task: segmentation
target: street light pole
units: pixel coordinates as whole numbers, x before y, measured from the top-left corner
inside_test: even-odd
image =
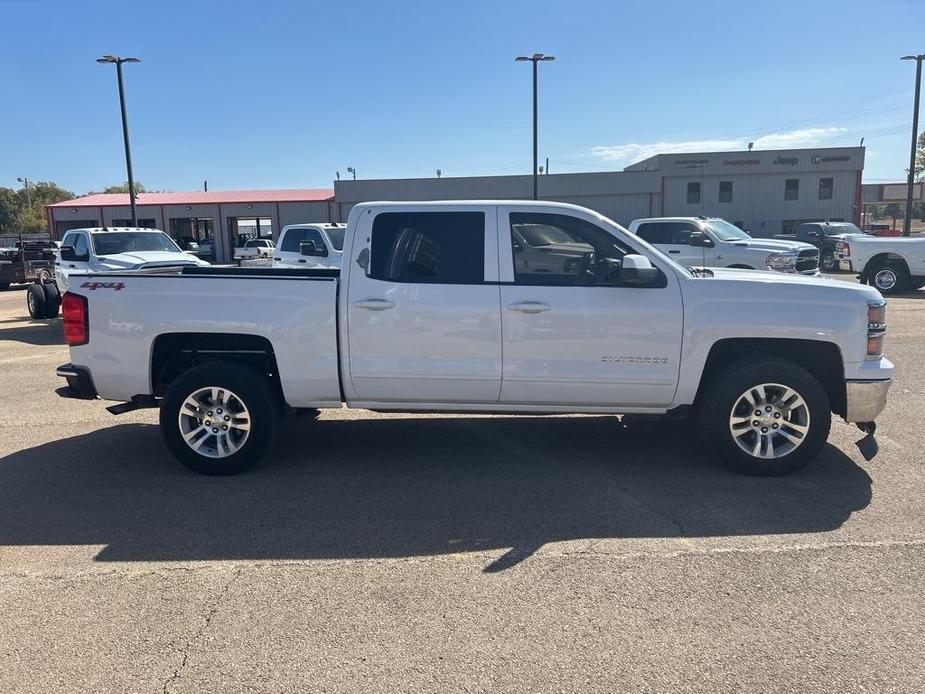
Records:
[[[106,55],[97,59],[97,63],[112,63],[116,66],[122,125],[130,200],[132,225],[137,227],[138,223],[136,204],[136,197],[133,174],[127,120],[127,116],[124,93],[124,86],[122,68],[122,63],[136,63],[141,61],[137,58],[131,57],[127,58],[111,55]]]
[[[27,209],[31,212],[32,207],[32,203],[31,196],[29,190],[29,182],[28,178],[24,177],[17,177],[17,181],[23,184],[23,188],[26,196]]]
[[[538,92],[538,62],[555,60],[555,56],[548,56],[541,53],[536,53],[531,56],[517,56],[514,61],[523,62],[528,61],[532,62],[533,94],[532,93],[533,116],[533,200],[538,199],[538,100],[537,96]]]
[[[916,149],[918,134],[918,122],[922,64],[925,59],[925,54],[903,56],[901,60],[916,60],[916,75],[913,110],[912,136],[909,168],[907,182],[907,192],[903,231],[903,236],[908,237],[911,231],[911,220],[915,171]]]

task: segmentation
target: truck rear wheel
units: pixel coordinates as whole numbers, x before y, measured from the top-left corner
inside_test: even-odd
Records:
[[[41,320],[47,318],[47,303],[46,294],[41,284],[33,284],[28,287],[26,298],[28,311],[31,318]]]
[[[908,270],[902,262],[884,261],[874,266],[867,274],[868,284],[874,287],[884,295],[893,295],[902,293],[908,290],[911,281]]]
[[[195,367],[179,376],[169,387],[160,411],[160,425],[167,447],[177,460],[194,471],[210,475],[231,475],[244,471],[260,459],[270,444],[277,420],[273,393],[266,378],[247,366],[233,362],[215,362]]]
[[[832,251],[823,251],[820,257],[819,264],[820,269],[824,272],[830,273],[838,271],[838,263]]]
[[[46,318],[55,318],[58,316],[61,304],[61,295],[56,284],[52,282],[42,284],[45,293],[46,301]]]
[[[786,474],[801,469],[815,459],[826,443],[831,423],[831,408],[825,389],[808,371],[790,361],[769,357],[759,357],[734,363],[715,378],[701,395],[699,414],[701,429],[708,441],[728,464],[745,474],[769,476]]]

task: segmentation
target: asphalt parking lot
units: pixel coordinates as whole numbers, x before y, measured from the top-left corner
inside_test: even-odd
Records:
[[[60,400],[53,368],[68,360],[57,321],[29,321],[22,291],[0,292],[0,691],[182,692],[235,691],[416,692],[486,691],[655,692],[913,692],[925,688],[925,475],[922,471],[925,380],[925,292],[890,301],[886,353],[897,365],[897,377],[878,432],[881,454],[867,464],[855,449],[859,430],[835,421],[827,448],[813,466],[786,478],[756,479],[733,474],[699,447],[689,424],[588,417],[406,416],[340,411],[289,424],[262,465],[237,478],[204,478],[188,472],[167,455],[152,410],[111,417],[102,403]]]

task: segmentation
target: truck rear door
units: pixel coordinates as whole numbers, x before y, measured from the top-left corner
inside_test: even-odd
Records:
[[[494,206],[441,207],[435,212],[411,206],[374,209],[361,216],[356,227],[350,263],[365,257],[364,269],[351,265],[346,300],[347,330],[348,400],[357,403],[493,403],[498,401],[501,384],[501,325],[498,277],[496,220]]]

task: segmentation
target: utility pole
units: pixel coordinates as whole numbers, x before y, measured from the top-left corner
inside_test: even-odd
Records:
[[[922,62],[925,58],[925,54],[903,56],[901,60],[916,60],[916,73],[913,108],[912,136],[909,168],[907,180],[907,191],[903,231],[903,236],[908,237],[911,231],[911,221],[915,172],[916,149],[918,134],[918,120],[921,82]]]
[[[97,63],[110,63],[116,65],[117,76],[125,153],[130,200],[132,225],[137,226],[138,222],[135,191],[128,131],[122,68],[122,63],[136,63],[141,61],[137,58],[131,57],[127,58],[111,55],[106,55],[97,59]]]
[[[514,61],[523,62],[532,62],[533,91],[532,97],[533,111],[533,198],[535,201],[538,197],[538,102],[537,98],[538,86],[538,62],[551,61],[555,60],[555,56],[548,56],[541,53],[536,53],[531,56],[517,56]]]

